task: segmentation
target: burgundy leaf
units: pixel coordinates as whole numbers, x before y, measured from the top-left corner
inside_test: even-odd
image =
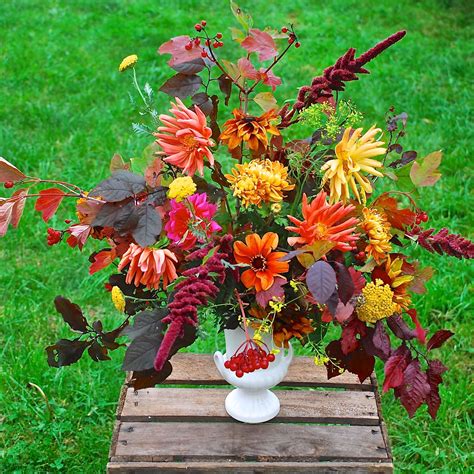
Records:
[[[187,75],[194,75],[203,70],[206,65],[201,56],[195,58],[185,62],[176,63],[171,66],[173,69],[179,73]]]
[[[118,202],[135,195],[143,191],[145,187],[145,180],[143,176],[140,176],[125,170],[119,170],[112,173],[111,177],[101,182],[90,192],[90,196],[101,197],[107,201],[114,202]]]
[[[385,329],[384,323],[380,320],[376,323],[372,339],[373,345],[380,355],[376,354],[383,360],[387,360],[390,355],[391,351],[390,339]]]
[[[400,395],[400,400],[402,404],[406,409],[411,419],[416,411],[423,403],[431,390],[427,375],[421,371],[418,359],[415,359],[409,363],[404,372],[403,383],[400,387],[399,391]]]
[[[383,386],[383,393],[387,392],[391,388],[395,388],[401,385],[403,381],[403,374],[406,367],[411,359],[411,353],[404,343],[388,358],[384,368],[385,378]]]
[[[430,391],[426,398],[426,402],[428,407],[428,411],[431,417],[435,420],[441,401],[439,393],[439,384],[442,383],[442,379],[441,375],[448,370],[439,360],[434,360],[428,362],[427,376],[428,382],[430,386]]]
[[[192,96],[191,100],[192,100],[193,104],[200,108],[203,113],[207,116],[211,114],[213,110],[214,105],[207,93],[203,92],[200,92]]]
[[[61,367],[71,365],[79,360],[87,347],[91,344],[91,341],[61,339],[53,345],[46,348],[48,363],[51,367]]]
[[[366,334],[366,326],[363,322],[356,318],[348,323],[342,330],[341,343],[341,348],[344,355],[346,355],[352,352],[359,347],[359,341],[357,338],[358,335],[363,336]]]
[[[336,287],[336,273],[329,263],[319,260],[312,265],[307,271],[306,282],[309,290],[317,301],[321,304],[323,304],[327,302],[333,293]]]
[[[255,298],[257,304],[263,308],[265,308],[269,302],[276,298],[276,299],[280,298],[284,296],[284,290],[283,286],[288,281],[282,277],[276,277],[274,283],[269,289],[265,291],[261,291],[256,293]]]
[[[132,232],[132,235],[138,244],[143,247],[151,246],[157,242],[162,229],[162,221],[160,215],[154,207],[150,205],[142,205],[137,209],[138,221],[136,227]]]
[[[200,76],[196,75],[188,75],[179,73],[169,79],[161,86],[159,90],[169,95],[174,98],[177,97],[183,100],[195,94],[202,84],[202,80]]]
[[[337,262],[333,262],[333,265],[336,272],[337,285],[338,293],[340,300],[345,304],[350,300],[354,293],[355,286],[350,273],[346,266],[341,263]]]
[[[54,301],[55,306],[57,311],[62,315],[64,321],[75,331],[79,332],[84,333],[88,331],[88,325],[87,321],[78,305],[61,296],[57,296]]]
[[[229,101],[231,95],[233,82],[232,81],[229,77],[224,74],[222,74],[218,79],[219,88],[224,95],[225,97],[224,101],[226,106],[228,105]]]
[[[389,327],[397,338],[404,340],[409,340],[413,339],[417,336],[415,331],[409,328],[405,322],[402,318],[400,314],[397,313],[387,318],[387,323]]]
[[[427,344],[427,349],[430,350],[435,349],[441,347],[444,343],[445,342],[454,335],[454,333],[448,330],[439,330],[430,338]]]
[[[354,312],[354,306],[350,303],[344,304],[340,301],[339,301],[336,308],[335,314],[334,316],[338,323],[342,325],[343,324],[344,324],[350,319]]]

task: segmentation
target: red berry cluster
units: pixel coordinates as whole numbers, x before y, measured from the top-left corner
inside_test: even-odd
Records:
[[[295,48],[299,48],[301,45],[301,44],[297,39],[296,35],[291,27],[290,30],[288,27],[284,26],[281,28],[281,32],[285,34],[288,34],[288,42],[289,44],[293,44],[294,42]]]
[[[366,253],[363,251],[361,251],[357,253],[356,252],[355,257],[356,261],[360,262],[364,262],[366,258]]]
[[[421,224],[421,222],[427,222],[429,219],[427,213],[421,210],[418,210],[416,215],[415,222],[417,224]]]
[[[206,34],[205,44],[208,48],[212,47],[219,48],[224,46],[224,44],[221,40],[223,36],[222,32],[218,32],[215,36],[211,38]],[[202,40],[198,37],[190,40],[185,46],[185,50],[190,50],[194,47],[200,47],[201,41]],[[198,33],[204,30],[207,24],[207,23],[204,19],[199,23],[195,24],[194,28]],[[204,58],[210,57],[209,53],[205,50],[202,50],[201,55]]]
[[[240,346],[232,357],[223,364],[228,369],[236,373],[237,378],[243,377],[244,373],[250,373],[260,369],[268,369],[269,363],[275,361],[275,355],[269,352],[267,346],[263,344],[263,347],[253,340],[249,339]]]
[[[49,246],[53,246],[61,241],[62,233],[52,228],[48,228],[47,231],[47,243]]]
[[[9,189],[13,187],[14,186],[14,182],[12,181],[7,181],[4,183],[4,187],[7,189]]]

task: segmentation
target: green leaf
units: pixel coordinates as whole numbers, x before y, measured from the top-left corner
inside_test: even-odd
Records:
[[[242,10],[237,3],[231,0],[230,3],[230,7],[233,14],[237,20],[244,29],[246,31],[247,31],[251,28],[253,24],[253,20],[250,14],[247,13],[242,11]]]
[[[153,142],[144,149],[140,157],[136,158],[132,158],[130,159],[132,171],[137,174],[144,175],[145,171],[148,167],[156,158],[155,154],[159,147],[156,142]]]
[[[266,112],[272,109],[276,109],[277,107],[277,102],[274,96],[271,92],[261,92],[254,97],[253,100]]]

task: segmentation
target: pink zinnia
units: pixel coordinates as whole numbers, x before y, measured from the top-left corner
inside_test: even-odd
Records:
[[[207,195],[204,193],[191,195],[186,201],[177,203],[174,199],[170,201],[171,209],[169,213],[169,220],[165,226],[165,230],[169,239],[178,244],[181,248],[188,250],[192,248],[198,240],[202,242],[205,238],[198,238],[195,234],[202,234],[202,236],[209,236],[216,232],[220,231],[221,227],[212,219],[217,210],[217,206],[207,201]],[[192,206],[192,213],[189,207]]]
[[[129,264],[130,265],[127,271],[126,283],[133,283],[136,287],[140,284],[144,285],[148,288],[158,289],[161,279],[163,282],[163,287],[165,290],[168,284],[177,278],[175,264],[178,261],[176,255],[168,249],[156,249],[148,247],[144,248],[138,245],[131,243],[128,249],[123,256],[118,267],[119,272]]]
[[[210,148],[216,144],[211,140],[212,130],[207,125],[206,118],[204,114],[198,106],[194,106],[194,111],[187,108],[179,98],[175,98],[177,104],[172,103],[172,107],[169,111],[175,116],[164,115],[160,115],[160,121],[164,124],[158,128],[158,133],[153,134],[157,137],[157,142],[163,150],[161,154],[166,155],[165,161],[181,169],[190,176],[193,176],[197,170],[203,176],[204,160],[206,156],[212,166],[214,163],[214,158]]]

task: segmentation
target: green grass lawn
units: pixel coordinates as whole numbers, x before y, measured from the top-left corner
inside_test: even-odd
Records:
[[[172,73],[155,51],[168,37],[190,33],[195,22],[203,18],[227,35],[233,20],[226,1],[80,0],[6,0],[0,8],[0,154],[29,174],[67,179],[85,188],[107,176],[110,157],[117,151],[127,158],[139,155],[148,142],[132,133],[131,122],[139,119],[127,96],[132,87],[127,76],[118,74],[117,67],[123,57],[136,52],[140,58],[138,73],[156,88]],[[392,105],[411,116],[406,144],[423,154],[444,149],[443,177],[436,187],[421,192],[420,204],[428,210],[436,227],[448,226],[452,231],[472,236],[472,132],[470,108],[472,104],[472,32],[467,1],[349,0],[267,2],[242,0],[241,6],[251,8],[257,26],[279,27],[290,20],[296,24],[302,44],[279,70],[285,83],[277,92],[277,97],[294,97],[296,90],[352,46],[362,52],[377,41],[404,27],[409,34],[401,43],[369,65],[372,74],[348,85],[348,94],[366,115],[366,125],[383,121],[384,112]],[[103,289],[107,271],[88,277],[87,251],[82,255],[64,245],[47,248],[46,227],[28,204],[22,225],[0,241],[0,440],[0,471],[5,472],[97,472],[104,471],[121,381],[120,354],[101,366],[85,359],[73,367],[57,370],[47,366],[44,347],[67,333],[51,301],[59,293],[80,304],[89,314],[113,323],[117,314]],[[446,327],[457,333],[440,353],[449,368],[442,391],[443,402],[437,420],[432,422],[424,407],[411,421],[390,393],[383,397],[383,408],[393,446],[396,468],[401,472],[467,472],[474,462],[472,412],[474,405],[472,386],[472,295],[473,264],[429,254],[421,249],[414,253],[437,270],[426,294],[416,299],[422,321],[435,329]],[[52,408],[49,414],[38,391],[27,386],[30,381],[43,389]],[[196,343],[196,350],[214,351],[214,338]],[[74,210],[69,202],[52,222],[58,224]],[[157,98],[165,111],[168,98],[163,94]]]

